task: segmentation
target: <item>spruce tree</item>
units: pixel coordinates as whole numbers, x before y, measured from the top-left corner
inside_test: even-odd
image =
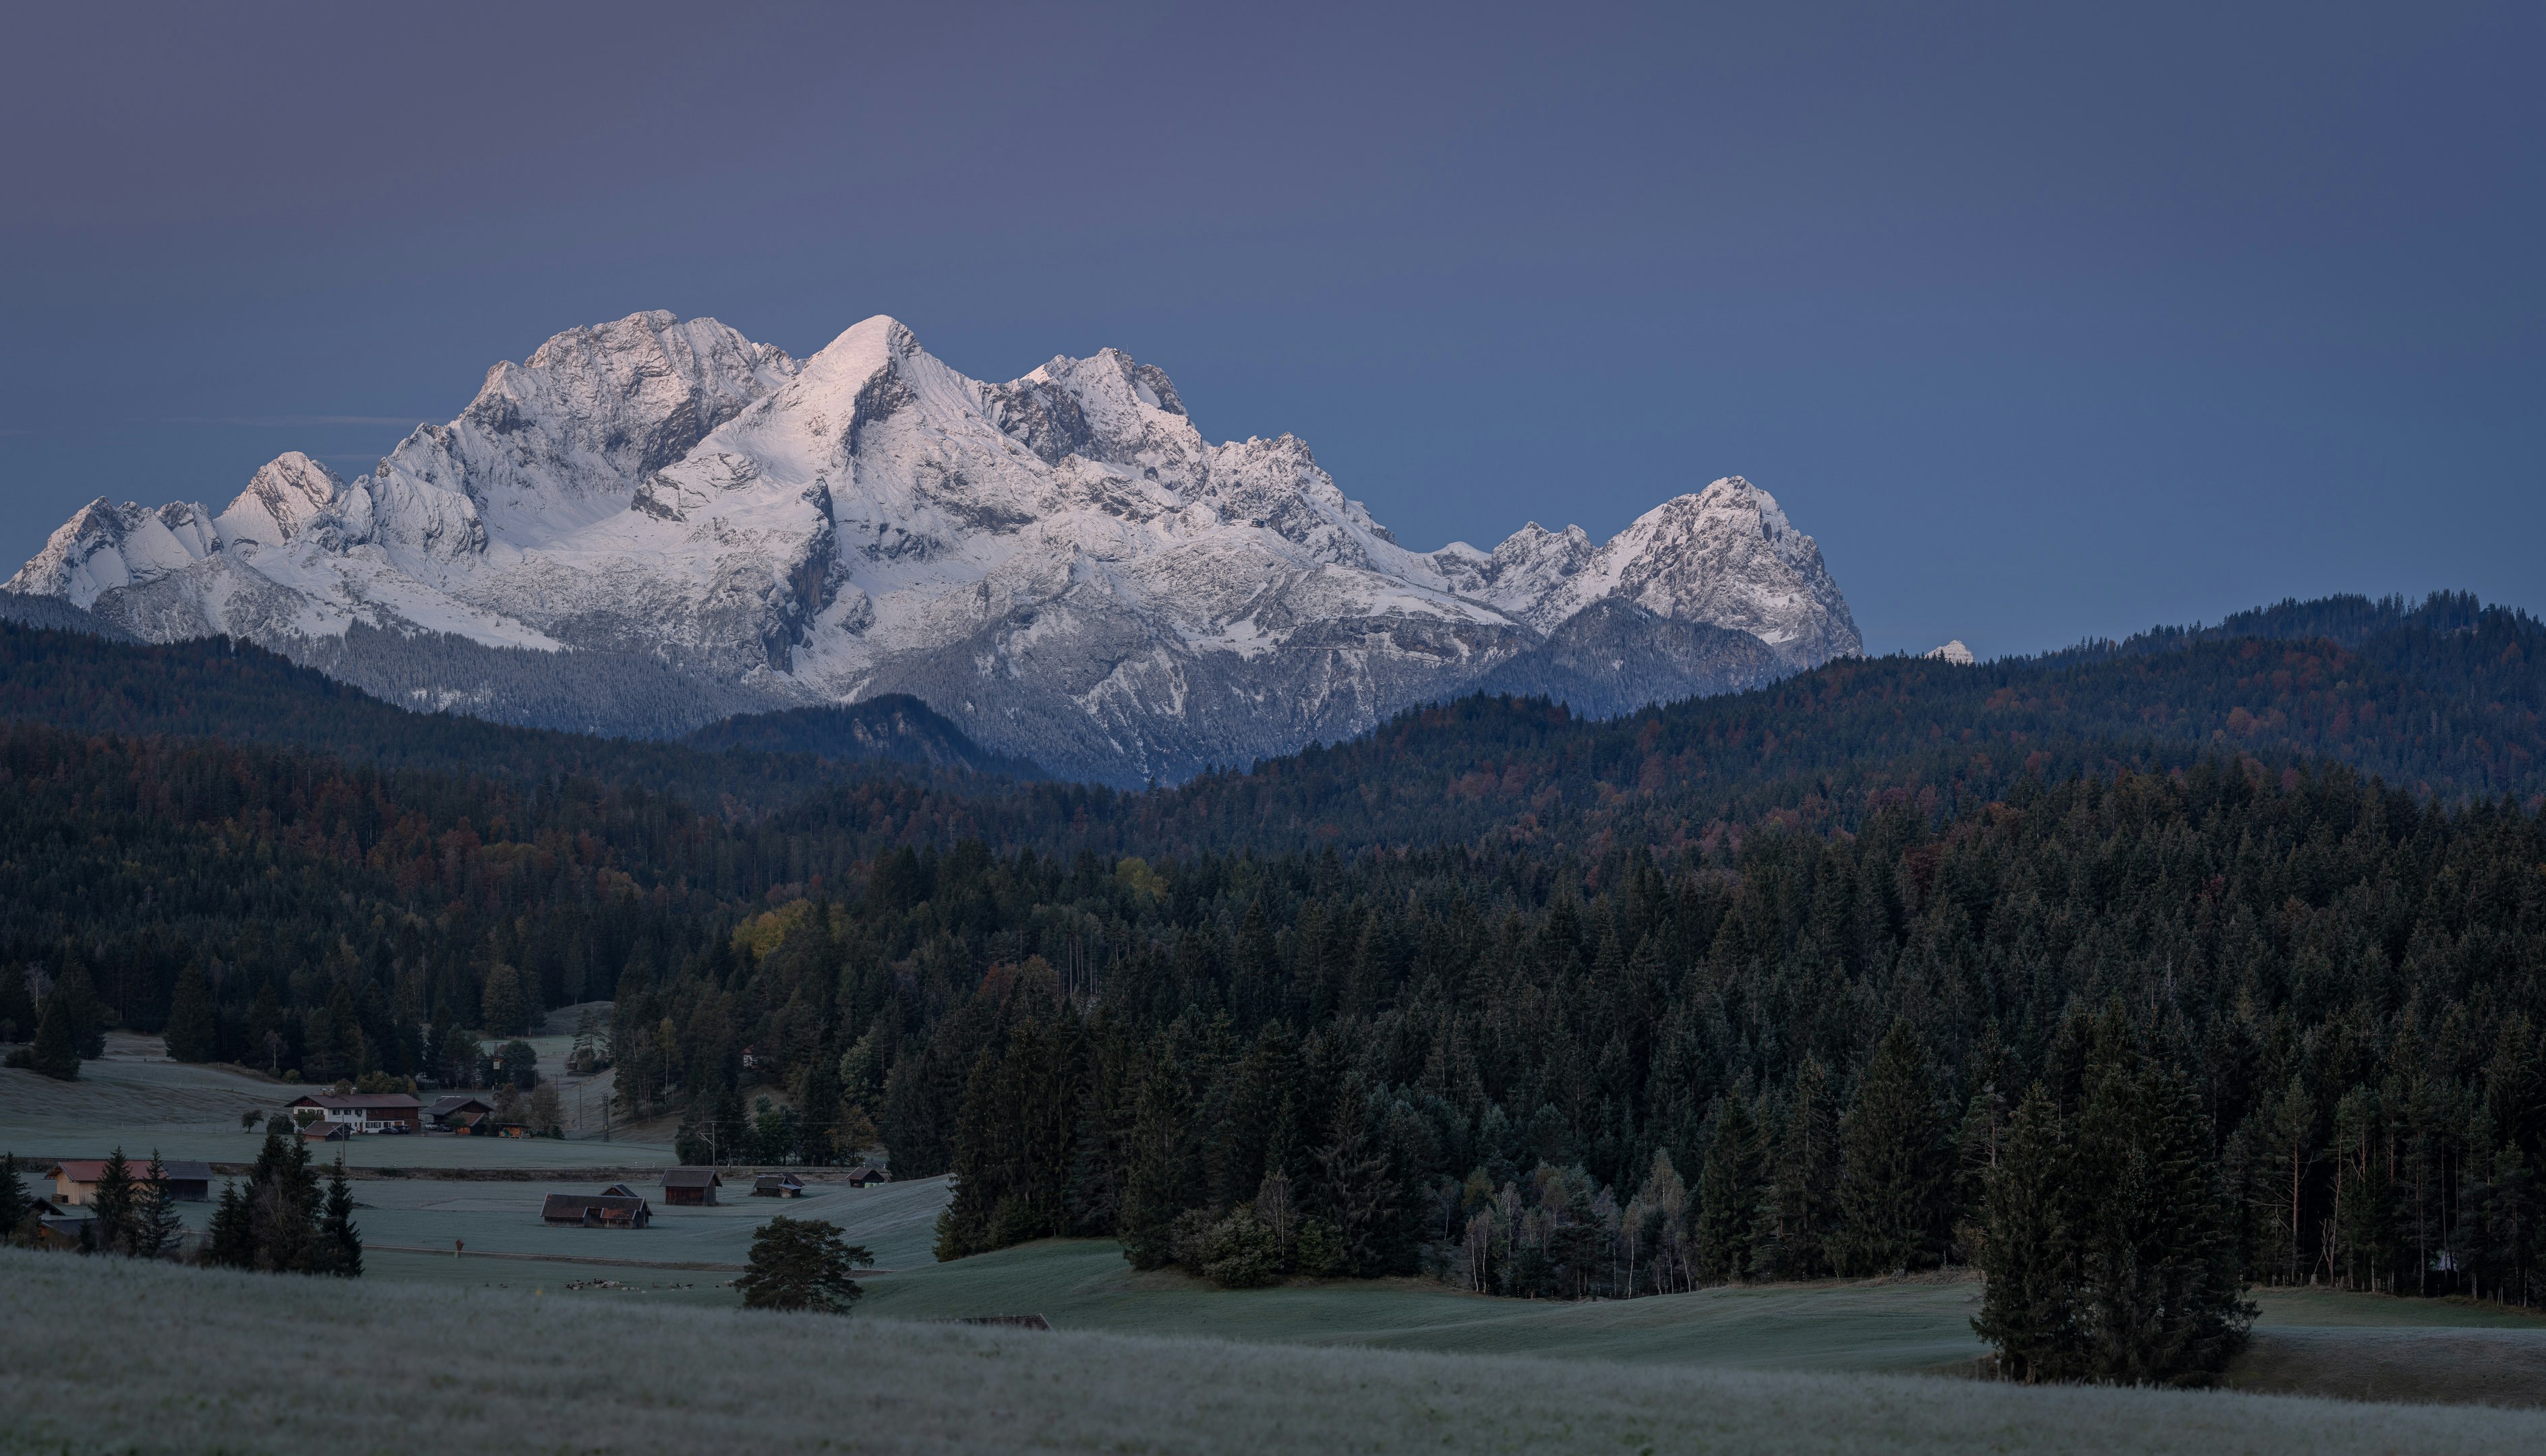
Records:
[[[480,1028],[490,1036],[516,1036],[527,1031],[528,1011],[520,973],[510,965],[499,963],[490,966],[486,974],[481,999]]]
[[[0,965],[0,1041],[15,1042],[33,1039],[38,1020],[36,1002],[30,993],[26,974],[16,965]]]
[[[2078,1118],[2068,1216],[2079,1253],[2079,1306],[2089,1359],[2087,1373],[2097,1379],[2132,1384],[2176,1383],[2214,1375],[2242,1346],[2254,1310],[2244,1302],[2227,1196],[2209,1146],[2207,1123],[2186,1079],[2150,1052],[2116,1001],[2098,1020],[2085,1098]]]
[[[341,1153],[331,1170],[316,1254],[326,1271],[341,1277],[360,1277],[363,1272],[363,1249],[359,1229],[353,1221],[354,1201]]]
[[[222,1267],[253,1268],[258,1262],[250,1198],[237,1181],[227,1181],[215,1207],[204,1255],[206,1262]]]
[[[1907,1019],[1896,1019],[1871,1059],[1840,1130],[1842,1164],[1838,1194],[1840,1225],[1834,1244],[1835,1262],[1842,1273],[1865,1275],[1935,1266],[1943,1253],[1953,1156],[1938,1109],[1926,1059]]]
[[[317,1266],[320,1200],[305,1139],[271,1130],[251,1172],[248,1201],[254,1266],[272,1271],[308,1271]]]
[[[218,1055],[218,1026],[207,978],[199,966],[191,962],[180,972],[174,989],[165,1034],[167,1053],[174,1061],[193,1063],[212,1062]]]
[[[157,1258],[177,1251],[183,1240],[184,1224],[158,1152],[154,1148],[141,1184],[141,1197],[126,1244],[134,1257]]]
[[[44,1076],[63,1081],[77,1080],[80,1059],[74,1015],[67,997],[57,988],[45,998],[39,1016],[29,1064],[33,1070]]]
[[[33,1209],[33,1202],[18,1173],[14,1154],[0,1155],[0,1245],[5,1245],[15,1237],[20,1224]]]
[[[1738,1089],[1727,1092],[1719,1101],[1716,1125],[1701,1175],[1695,1254],[1696,1277],[1706,1283],[1722,1283],[1744,1275],[1751,1266],[1753,1238],[1760,1210],[1761,1154],[1757,1129],[1746,1099]]]
[[[1161,1054],[1149,1070],[1136,1103],[1122,1205],[1122,1237],[1126,1258],[1138,1269],[1161,1268],[1173,1259],[1172,1224],[1187,1205],[1197,1179],[1188,1138],[1184,1081],[1171,1054]]]
[[[104,1165],[91,1197],[90,1207],[96,1219],[100,1247],[107,1252],[117,1252],[127,1249],[140,1198],[128,1162],[118,1145]]]
[[[1839,1158],[1839,1135],[1829,1078],[1818,1059],[1808,1055],[1795,1077],[1777,1141],[1773,1177],[1754,1248],[1755,1272],[1771,1279],[1810,1279],[1831,1272],[1829,1238],[1835,1223]]]
[[[1974,1332],[1997,1349],[2000,1374],[2028,1383],[2071,1377],[2081,1367],[2076,1308],[2078,1271],[2066,1211],[2069,1197],[2070,1160],[2057,1109],[2046,1086],[2036,1082],[2008,1125],[1997,1165],[1986,1174],[1979,1264],[1985,1279],[1981,1314],[1972,1321]]]
[[[88,972],[66,949],[63,958],[65,968],[48,1001],[59,1000],[64,1004],[76,1055],[83,1060],[96,1060],[104,1056],[104,1034],[108,1018],[107,1010],[97,999]]]

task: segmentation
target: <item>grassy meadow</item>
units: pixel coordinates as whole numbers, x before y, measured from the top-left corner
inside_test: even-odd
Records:
[[[242,1129],[241,1114],[252,1109],[269,1115],[310,1089],[226,1067],[190,1065],[169,1061],[160,1038],[110,1032],[105,1058],[82,1062],[78,1081],[59,1083],[25,1070],[0,1068],[0,1149],[25,1159],[102,1156],[115,1145],[138,1159],[155,1147],[166,1158],[236,1164],[254,1160],[263,1131]],[[364,1136],[326,1146],[315,1155],[331,1160],[338,1152],[355,1168],[560,1170],[659,1166],[673,1159],[667,1143],[622,1139],[479,1139],[418,1136]],[[535,1039],[548,1071],[559,1066],[571,1036]],[[593,1115],[606,1084],[598,1078],[580,1100]],[[571,1110],[577,1102],[574,1085],[560,1083],[561,1103]]]
[[[1050,1241],[937,1265],[929,1253],[945,1178],[854,1189],[827,1183],[784,1204],[735,1189],[716,1208],[656,1208],[647,1231],[550,1229],[538,1217],[547,1192],[591,1190],[601,1168],[659,1168],[669,1151],[646,1143],[362,1137],[342,1146],[352,1162],[369,1276],[358,1285],[9,1254],[0,1268],[0,1409],[33,1413],[0,1428],[0,1449],[393,1450],[408,1430],[478,1444],[619,1449],[661,1445],[645,1433],[741,1429],[765,1404],[782,1444],[986,1449],[1038,1443],[1182,1450],[1372,1447],[1418,1441],[1464,1448],[1678,1449],[1719,1439],[1775,1451],[1882,1445],[2152,1451],[2190,1441],[2256,1450],[2513,1449],[2535,1440],[2528,1416],[2434,1409],[2406,1413],[2248,1395],[2018,1390],[1962,1379],[1985,1351],[1969,1328],[1980,1285],[1957,1277],[1722,1289],[1626,1302],[1563,1303],[1485,1299],[1417,1280],[1309,1282],[1238,1292],[1129,1266],[1112,1241]],[[2515,1407],[2546,1405],[2546,1320],[2468,1302],[2265,1290],[2255,1338],[2229,1383],[2249,1393]],[[275,1107],[298,1090],[229,1070],[169,1064],[151,1041],[124,1038],[71,1085],[0,1070],[0,1146],[32,1158],[127,1152],[243,1163],[259,1139],[237,1128],[242,1107]],[[748,1314],[729,1285],[758,1224],[778,1212],[835,1221],[878,1255],[859,1314],[845,1322]],[[140,1304],[221,1337],[148,1340],[131,1401],[79,1350],[129,1350]],[[328,1382],[291,1371],[346,1340],[387,1340],[404,1353],[387,1381]],[[1026,1312],[1049,1317],[1057,1335],[981,1332],[941,1322]],[[466,1178],[468,1171],[549,1170],[556,1178]]]
[[[1078,1450],[1317,1452],[1421,1447],[1470,1451],[1906,1451],[2437,1453],[2546,1450],[2546,1414],[2468,1407],[2388,1406],[2220,1393],[2019,1387],[1931,1379],[1243,1343],[1208,1338],[1066,1332],[1049,1333],[648,1305],[641,1319],[606,1302],[514,1291],[264,1276],[0,1252],[0,1452],[129,1450],[350,1453],[427,1449],[625,1451],[738,1447],[894,1451]]]

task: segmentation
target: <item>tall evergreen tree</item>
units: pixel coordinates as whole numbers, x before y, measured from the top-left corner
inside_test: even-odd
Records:
[[[1177,1215],[1190,1205],[1198,1180],[1189,1142],[1184,1080],[1171,1053],[1156,1057],[1139,1092],[1129,1144],[1121,1225],[1126,1257],[1137,1269],[1160,1268],[1173,1259],[1172,1228]]]
[[[257,1262],[253,1214],[249,1196],[238,1181],[225,1182],[211,1223],[210,1234],[204,1253],[205,1261],[217,1267],[254,1268]]]
[[[1897,1018],[1869,1061],[1840,1132],[1842,1163],[1838,1194],[1840,1225],[1832,1244],[1839,1271],[1862,1275],[1935,1266],[1944,1253],[1949,1188],[1953,1163],[1926,1058],[1908,1020]]]
[[[1721,1099],[1700,1181],[1694,1260],[1698,1279],[1718,1284],[1744,1275],[1752,1266],[1753,1242],[1761,1208],[1761,1152],[1756,1124],[1745,1096],[1737,1089],[1728,1091]]]
[[[175,1253],[183,1241],[184,1223],[157,1149],[153,1150],[141,1183],[139,1202],[126,1241],[129,1253],[135,1257],[156,1258]]]
[[[140,1197],[128,1162],[119,1145],[112,1152],[101,1171],[90,1201],[90,1208],[96,1219],[99,1246],[107,1252],[120,1252],[127,1248]]]
[[[25,1185],[19,1175],[14,1154],[0,1155],[0,1246],[15,1238],[19,1225],[33,1210],[33,1203]]]
[[[2079,1301],[2091,1377],[2130,1384],[2169,1383],[2208,1378],[2241,1348],[2254,1310],[2244,1301],[2232,1231],[2233,1214],[2210,1151],[2206,1120],[2186,1079],[2149,1050],[2116,1000],[2098,1021],[2085,1100],[2078,1117],[2068,1217],[2078,1254]]]
[[[57,988],[45,998],[39,1016],[29,1062],[31,1068],[42,1075],[61,1081],[76,1080],[79,1070],[78,1034],[73,1011],[66,996]]]
[[[364,1271],[362,1243],[359,1229],[353,1220],[354,1201],[343,1159],[340,1153],[330,1173],[315,1260],[327,1272],[342,1277],[360,1277]]]
[[[0,1041],[15,1042],[33,1039],[38,1021],[36,1003],[29,990],[28,979],[22,969],[13,965],[0,965]]]
[[[207,976],[197,964],[189,962],[179,975],[174,989],[165,1033],[167,1053],[175,1061],[191,1063],[211,1062],[219,1055],[218,1024]]]
[[[1772,1279],[1811,1279],[1832,1271],[1830,1240],[1836,1224],[1839,1172],[1839,1131],[1828,1074],[1818,1059],[1807,1055],[1794,1079],[1777,1143],[1773,1176],[1755,1248],[1756,1272]]]
[[[2046,1086],[2036,1083],[2019,1106],[2008,1127],[1998,1164],[1986,1174],[1979,1265],[1985,1278],[1981,1313],[1971,1322],[1977,1335],[1996,1348],[2001,1374],[2027,1383],[2072,1377],[2083,1367],[2077,1312],[2079,1273],[2067,1212],[2070,1201],[2070,1157],[2057,1108]]]

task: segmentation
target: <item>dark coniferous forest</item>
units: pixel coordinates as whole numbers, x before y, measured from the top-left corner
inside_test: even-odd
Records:
[[[1131,1260],[1238,1285],[1309,1275],[1425,1274],[1491,1294],[1620,1298],[1715,1283],[1975,1265],[1990,1274],[1983,1332],[2031,1378],[2176,1379],[2218,1367],[2241,1336],[2246,1280],[2536,1302],[2546,1245],[2546,627],[2519,613],[2439,599],[2288,604],[2222,624],[1972,668],[1903,658],[1835,663],[1768,688],[1587,723],[1543,700],[1474,698],[1408,713],[1362,740],[1138,795],[1024,779],[1025,768],[947,749],[881,766],[820,724],[781,724],[681,745],[616,744],[396,712],[242,648],[257,690],[235,691],[213,647],[151,648],[0,624],[0,1035],[60,1076],[112,1025],[166,1033],[174,1054],[332,1079],[470,1075],[482,1040],[519,1034],[544,1008],[610,999],[623,1115],[674,1120],[685,1156],[770,1163],[888,1156],[899,1176],[954,1172],[942,1256],[1069,1233],[1121,1238]]]

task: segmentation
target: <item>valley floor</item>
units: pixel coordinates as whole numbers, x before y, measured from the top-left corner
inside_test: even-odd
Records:
[[[701,1449],[1320,1451],[1400,1449],[1655,1451],[1731,1448],[1766,1452],[2023,1450],[2045,1452],[2499,1452],[2546,1448],[2546,1414],[2466,1407],[2379,1406],[2272,1396],[2012,1386],[1881,1375],[1722,1369],[1231,1342],[1210,1338],[1012,1330],[649,1305],[642,1311],[550,1293],[273,1277],[0,1251],[0,1453],[149,1449],[349,1453],[429,1449],[627,1451]]]
[[[0,1409],[35,1416],[0,1423],[0,1449],[397,1449],[409,1424],[478,1444],[659,1450],[652,1428],[737,1444],[758,1420],[857,1447],[1128,1444],[1131,1449],[1322,1448],[1319,1432],[1363,1431],[1357,1449],[1447,1438],[1459,1448],[1672,1449],[1711,1435],[1775,1450],[1838,1449],[1856,1443],[2091,1450],[2160,1449],[2169,1443],[2104,1427],[2123,1415],[2155,1431],[2259,1450],[2506,1449],[2546,1435],[2501,1414],[2331,1407],[2243,1396],[2027,1390],[1907,1375],[1968,1375],[1983,1350],[1969,1329],[1980,1285],[1954,1277],[1723,1289],[1633,1301],[1574,1304],[1480,1298],[1424,1281],[1329,1282],[1226,1292],[1170,1272],[1135,1272],[1112,1241],[1052,1241],[937,1265],[929,1250],[946,1180],[921,1178],[860,1190],[819,1182],[800,1201],[731,1196],[716,1208],[666,1208],[647,1231],[550,1229],[538,1217],[546,1192],[583,1190],[608,1167],[659,1169],[669,1151],[642,1145],[368,1137],[351,1142],[369,1276],[358,1284],[266,1278],[0,1252]],[[2266,1289],[2253,1345],[2229,1376],[2240,1390],[2373,1401],[2546,1407],[2546,1319],[2465,1302]],[[236,1130],[236,1106],[282,1089],[229,1070],[174,1066],[134,1045],[64,1085],[0,1071],[0,1145],[52,1156],[95,1156],[108,1144],[243,1163],[257,1140]],[[834,1221],[878,1256],[857,1315],[847,1322],[750,1315],[729,1285],[761,1221],[780,1213]],[[934,1322],[1000,1314],[1044,1314],[1059,1335],[989,1334]],[[2346,1409],[2359,1422],[2344,1445],[2307,1436]],[[1284,1406],[1292,1387],[1336,1403],[1339,1414]],[[381,1351],[347,1366],[343,1349]]]

